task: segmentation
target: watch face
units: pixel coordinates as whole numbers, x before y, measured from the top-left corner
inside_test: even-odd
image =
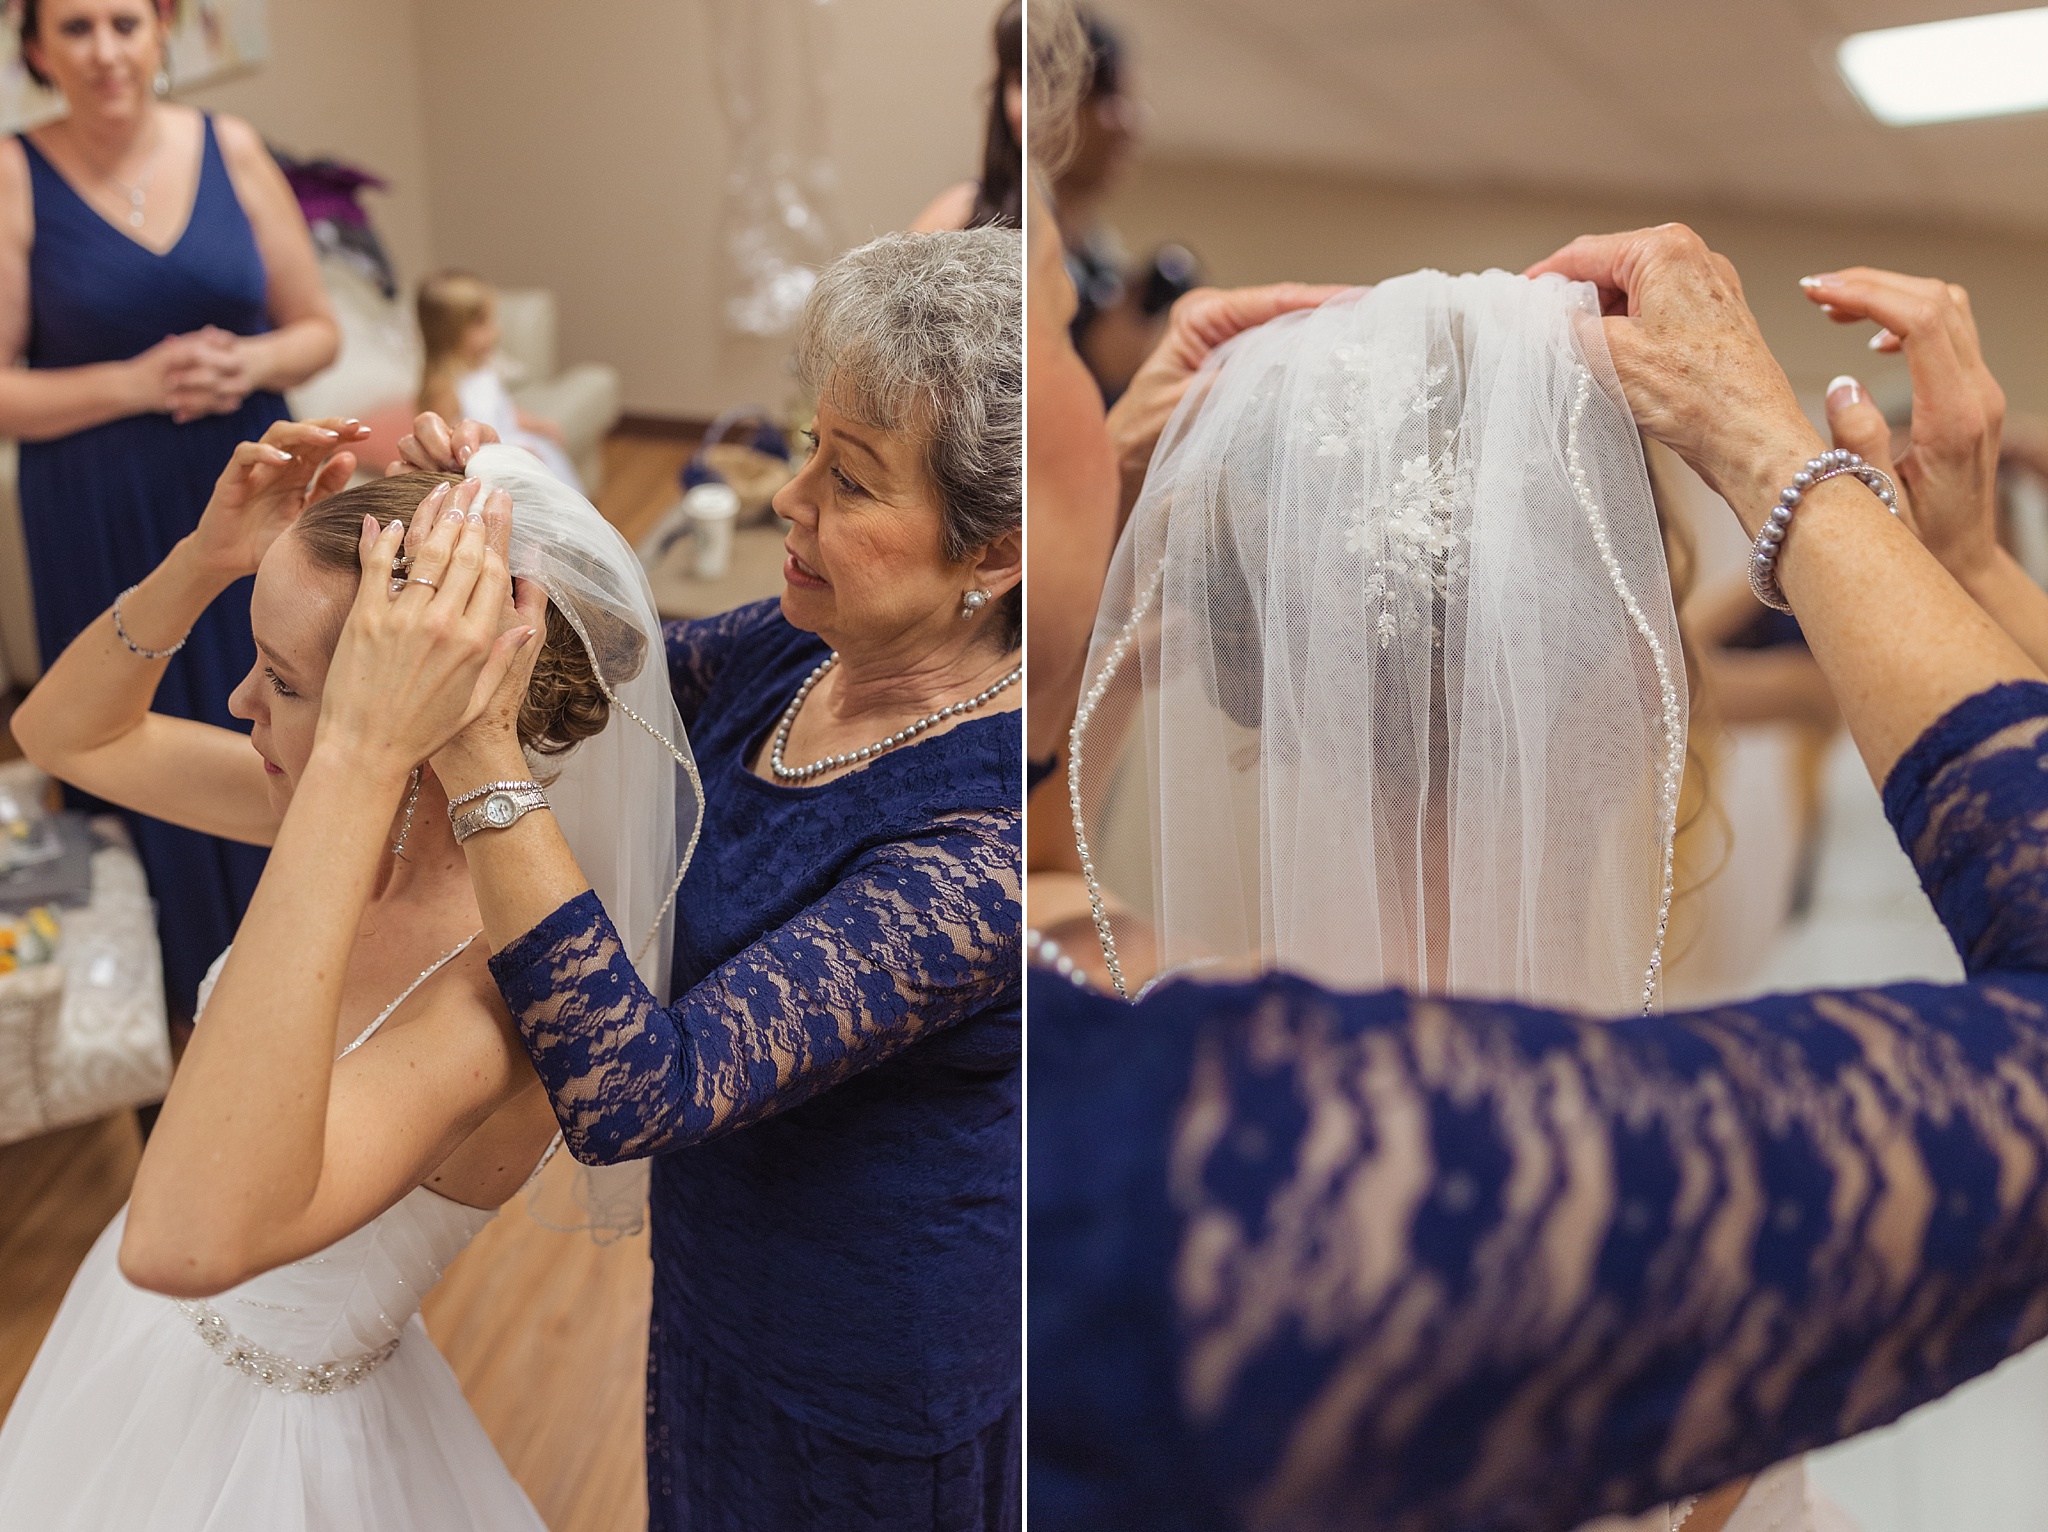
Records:
[[[484,817],[493,827],[502,828],[510,825],[516,817],[516,804],[509,793],[498,792],[490,795],[484,802]]]

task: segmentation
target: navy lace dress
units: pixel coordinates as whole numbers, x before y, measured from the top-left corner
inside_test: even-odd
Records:
[[[825,646],[787,624],[773,601],[668,629],[672,683],[705,781],[706,824],[680,900],[672,1005],[662,1007],[640,982],[594,895],[570,901],[491,961],[577,1158],[596,1164],[652,1156],[653,1286],[647,1440],[650,1526],[662,1532],[862,1532],[1015,1528],[1021,1513],[1020,722],[1016,712],[981,717],[821,786],[793,790],[760,780],[746,765]]]
[[[132,416],[20,448],[19,491],[40,650],[48,663],[126,589],[144,578],[195,525],[235,447],[289,413],[280,394],[250,394],[237,411],[179,424],[163,413]],[[249,221],[236,197],[209,118],[204,123],[201,169],[189,222],[176,244],[161,256],[133,240],[90,207],[26,137],[21,139],[31,178],[35,228],[29,260],[29,367],[61,369],[130,359],[169,336],[213,325],[245,336],[267,332],[268,279]],[[157,907],[167,998],[174,1010],[190,1015],[198,985],[212,959],[230,943],[264,865],[264,851],[127,814]],[[227,711],[228,697],[254,664],[247,582],[240,582],[209,607],[167,668],[152,705],[158,711],[247,732]]]
[[[1331,993],[1290,977],[1233,985],[1174,982],[1132,1008],[1034,972],[1031,993],[1031,1523],[1034,1529],[1340,1528],[1440,1532],[1547,1532],[1698,1491],[1899,1416],[2048,1334],[2048,685],[1999,686],[1959,706],[1913,746],[1886,783],[1886,807],[1965,963],[1969,982],[1771,997],[1692,1014],[1601,1023],[1518,1005]]]

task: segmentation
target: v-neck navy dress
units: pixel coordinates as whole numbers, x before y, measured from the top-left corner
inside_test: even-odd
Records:
[[[46,665],[128,587],[142,580],[196,524],[233,448],[289,414],[281,394],[258,391],[235,412],[178,424],[162,412],[128,417],[20,449],[19,490],[39,642]],[[90,207],[26,137],[21,138],[31,175],[35,228],[29,263],[31,324],[26,358],[31,368],[68,368],[130,359],[167,337],[212,325],[244,336],[267,332],[267,276],[250,223],[233,190],[209,117],[204,124],[201,172],[189,224],[176,244],[161,256],[133,240]],[[228,946],[264,865],[264,852],[131,814],[127,817],[157,903],[167,1000],[187,1015],[211,957]],[[249,614],[250,581],[240,582],[213,604],[170,664],[154,699],[156,711],[245,731],[227,712],[228,696],[255,661]]]

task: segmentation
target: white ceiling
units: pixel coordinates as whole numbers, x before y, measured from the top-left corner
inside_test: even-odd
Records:
[[[1318,167],[1407,181],[1591,192],[1831,213],[2048,232],[2048,114],[1898,129],[1881,126],[1865,113],[1834,71],[1834,47],[1848,32],[2015,7],[2013,0],[1412,0],[1097,0],[1097,9],[1126,33],[1141,93],[1153,110],[1147,142],[1159,153]]]

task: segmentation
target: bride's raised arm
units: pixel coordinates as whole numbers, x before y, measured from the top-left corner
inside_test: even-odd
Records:
[[[328,420],[274,423],[261,439],[237,446],[196,529],[178,542],[157,569],[80,634],[52,664],[12,718],[13,733],[29,760],[66,783],[139,812],[226,839],[267,846],[278,831],[278,815],[266,786],[264,764],[243,733],[152,712],[150,706],[171,655],[206,608],[235,582],[254,573],[266,550],[307,504],[347,483],[357,461],[346,445],[368,434],[356,421]],[[259,669],[270,670],[271,659],[259,654]]]
[[[139,1285],[179,1296],[205,1296],[321,1248],[361,1227],[429,1177],[501,1107],[537,1084],[501,1003],[478,969],[467,984],[443,988],[399,1031],[381,1033],[342,1063],[336,1059],[343,990],[372,897],[391,867],[389,840],[413,767],[473,715],[472,688],[488,697],[533,629],[507,623],[509,498],[476,485],[430,495],[417,514],[435,518],[404,595],[394,600],[390,582],[404,527],[364,518],[361,585],[326,672],[313,749],[296,783],[267,866],[137,1171],[121,1253],[122,1270]],[[427,699],[417,708],[391,708],[394,694]]]

